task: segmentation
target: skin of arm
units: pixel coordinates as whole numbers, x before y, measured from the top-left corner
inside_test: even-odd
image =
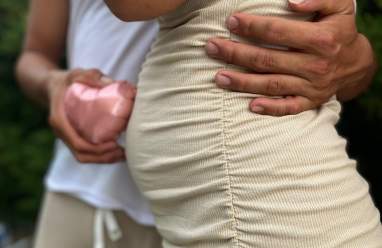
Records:
[[[16,74],[21,89],[28,97],[43,106],[49,109],[49,122],[57,136],[63,140],[71,150],[73,154],[79,162],[109,163],[124,160],[124,151],[114,142],[110,142],[98,145],[95,145],[84,140],[73,128],[70,124],[63,109],[63,101],[66,90],[71,83],[78,77],[87,78],[94,82],[101,81],[103,76],[101,72],[97,70],[83,70],[79,69],[67,71],[59,68],[59,61],[63,53],[65,46],[69,14],[69,4],[68,0],[31,0],[30,5],[29,15],[24,47],[16,66]]]
[[[187,0],[160,0],[162,1],[154,0],[138,0],[140,1],[132,0],[104,0],[114,15],[124,21],[139,21],[153,19],[160,16],[168,13],[174,10]]]
[[[34,0],[30,2],[30,9],[28,19],[27,32],[25,38],[24,47],[16,67],[16,73],[20,86],[26,95],[33,100],[43,106],[49,107],[48,86],[48,79],[54,77],[62,77],[65,72],[59,69],[58,63],[63,54],[65,46],[69,7],[67,1],[52,1]]]
[[[337,1],[321,0],[306,0],[299,4],[290,2],[290,8],[295,11],[302,12],[318,12],[321,16],[314,22],[300,22],[274,17],[254,16],[241,13],[237,13],[227,19],[227,25],[231,32],[241,36],[262,40],[267,43],[293,48],[289,51],[283,52],[273,49],[265,49],[252,44],[252,46],[221,39],[211,39],[206,47],[208,56],[251,69],[253,73],[240,73],[233,71],[219,71],[216,76],[216,82],[220,87],[236,91],[286,97],[281,99],[258,98],[251,101],[250,108],[253,112],[266,115],[281,116],[300,113],[307,110],[314,109],[326,102],[335,94],[340,101],[346,101],[356,97],[368,89],[376,70],[377,65],[372,47],[366,37],[358,33],[355,22],[355,8],[352,0]]]

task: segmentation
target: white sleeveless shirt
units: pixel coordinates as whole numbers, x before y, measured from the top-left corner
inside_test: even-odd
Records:
[[[69,68],[96,68],[115,79],[126,79],[136,84],[138,75],[145,57],[158,30],[156,22],[141,22],[123,23],[114,17],[102,0],[70,0],[70,19],[67,42],[67,53]],[[83,164],[78,163],[62,141],[57,140],[55,148],[55,155],[46,179],[46,186],[49,191],[62,192],[75,196],[95,207],[124,211],[137,222],[146,225],[154,225],[154,220],[147,203],[138,190],[132,179],[125,163],[120,163],[111,165]]]

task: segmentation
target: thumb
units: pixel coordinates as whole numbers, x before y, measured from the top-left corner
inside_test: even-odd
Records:
[[[90,87],[101,88],[105,86],[105,79],[104,75],[100,70],[96,69],[91,69],[87,70],[83,70],[81,73],[74,75],[71,81],[83,84],[90,86]]]
[[[308,13],[312,13],[317,12],[324,16],[335,14],[341,14],[350,15],[355,14],[355,0],[289,0],[289,5],[292,10],[299,12]]]
[[[115,81],[115,80],[107,76],[103,75],[100,79],[100,83],[104,86],[110,85],[111,84],[117,81]]]

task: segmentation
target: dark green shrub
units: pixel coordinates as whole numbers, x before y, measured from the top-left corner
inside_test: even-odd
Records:
[[[18,89],[14,76],[14,65],[21,47],[26,13],[26,1],[17,0],[19,1],[0,0],[0,111],[1,115],[0,128],[0,219],[13,223],[31,222],[36,215],[42,190],[42,177],[47,167],[51,154],[53,137],[46,125],[46,117],[44,112],[25,99]]]
[[[376,0],[375,2],[369,1],[358,1],[359,3],[358,25],[359,31],[365,34],[369,38],[372,43],[377,56],[378,61],[382,61],[382,0]],[[370,90],[363,97],[358,100],[372,119],[377,119],[382,120],[382,72],[380,69],[373,83]]]

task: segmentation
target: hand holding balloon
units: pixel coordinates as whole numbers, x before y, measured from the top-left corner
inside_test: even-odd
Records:
[[[92,87],[87,84],[83,84],[77,81],[70,86],[67,91],[65,96],[64,103],[65,111],[70,122],[82,137],[95,144],[99,144],[109,141],[115,141],[121,133],[125,130],[133,108],[136,91],[135,87],[129,84],[125,81],[117,81],[101,88],[97,87]]]

